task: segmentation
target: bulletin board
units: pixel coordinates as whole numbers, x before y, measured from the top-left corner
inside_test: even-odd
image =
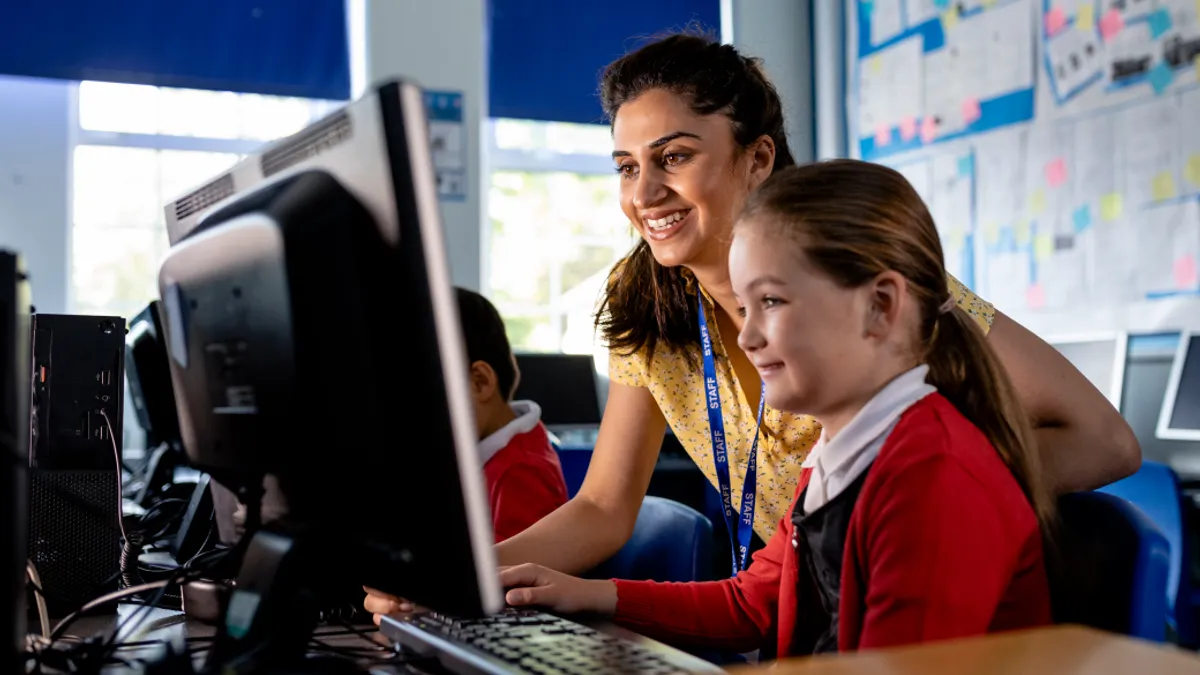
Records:
[[[851,155],[901,170],[926,202],[941,234],[948,270],[1002,310],[1046,335],[1089,329],[1144,329],[1198,327],[1200,310],[1200,0],[851,0],[847,5],[847,125]]]

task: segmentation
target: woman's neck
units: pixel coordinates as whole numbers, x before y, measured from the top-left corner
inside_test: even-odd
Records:
[[[705,266],[697,265],[688,267],[700,285],[713,299],[717,306],[723,310],[739,331],[741,327],[741,318],[738,312],[738,303],[732,287],[726,264]]]

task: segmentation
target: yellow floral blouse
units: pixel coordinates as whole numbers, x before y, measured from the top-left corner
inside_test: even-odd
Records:
[[[609,371],[611,380],[627,385],[648,388],[681,444],[715,487],[716,476],[701,368],[690,368],[683,354],[659,348],[649,364],[643,352],[628,355],[610,354]],[[802,463],[820,435],[820,425],[812,417],[782,412],[769,407],[765,409],[758,449],[755,531],[764,541],[769,539],[791,504]],[[728,450],[733,505],[736,510],[741,502],[741,494],[757,411],[747,400],[728,359],[715,320],[712,300],[705,294],[712,340]],[[994,318],[994,307],[975,295],[951,275],[948,283],[959,307],[966,312],[987,332]]]

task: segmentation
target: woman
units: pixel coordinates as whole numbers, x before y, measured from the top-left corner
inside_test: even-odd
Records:
[[[642,239],[610,279],[597,325],[610,348],[611,387],[589,472],[577,496],[528,530],[496,546],[501,565],[531,562],[568,573],[582,573],[611,556],[628,540],[653,471],[667,424],[713,484],[728,496],[728,513],[752,512],[753,532],[766,541],[789,508],[804,458],[821,433],[813,419],[768,408],[762,412],[761,434],[755,434],[762,380],[735,341],[741,326],[726,264],[734,221],[749,194],[774,171],[795,164],[788,148],[780,99],[757,61],[703,37],[676,35],[651,43],[611,64],[602,76],[601,95],[612,126],[622,208]],[[1055,350],[952,280],[949,285],[958,306],[983,327],[1030,415],[1046,483],[1059,492],[1097,487],[1132,473],[1140,464],[1140,452],[1131,430],[1105,398]],[[707,380],[699,330],[704,325],[713,356],[711,385]],[[383,597],[368,597],[367,608],[375,612],[393,612],[401,605]],[[718,471],[712,431],[722,426],[718,444],[727,449],[727,471]],[[741,499],[747,473],[756,478],[750,499]],[[748,526],[737,531],[739,546],[751,539]],[[755,444],[757,472],[746,471]],[[740,554],[737,567],[744,568],[747,555]]]

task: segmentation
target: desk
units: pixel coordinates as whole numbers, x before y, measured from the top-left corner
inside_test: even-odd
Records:
[[[1049,628],[925,645],[838,656],[827,656],[781,661],[770,672],[776,675],[1132,675],[1176,675],[1200,673],[1200,657],[1169,646],[1158,645],[1077,626],[1058,626]],[[741,668],[730,672],[739,673],[766,672],[765,668]]]

